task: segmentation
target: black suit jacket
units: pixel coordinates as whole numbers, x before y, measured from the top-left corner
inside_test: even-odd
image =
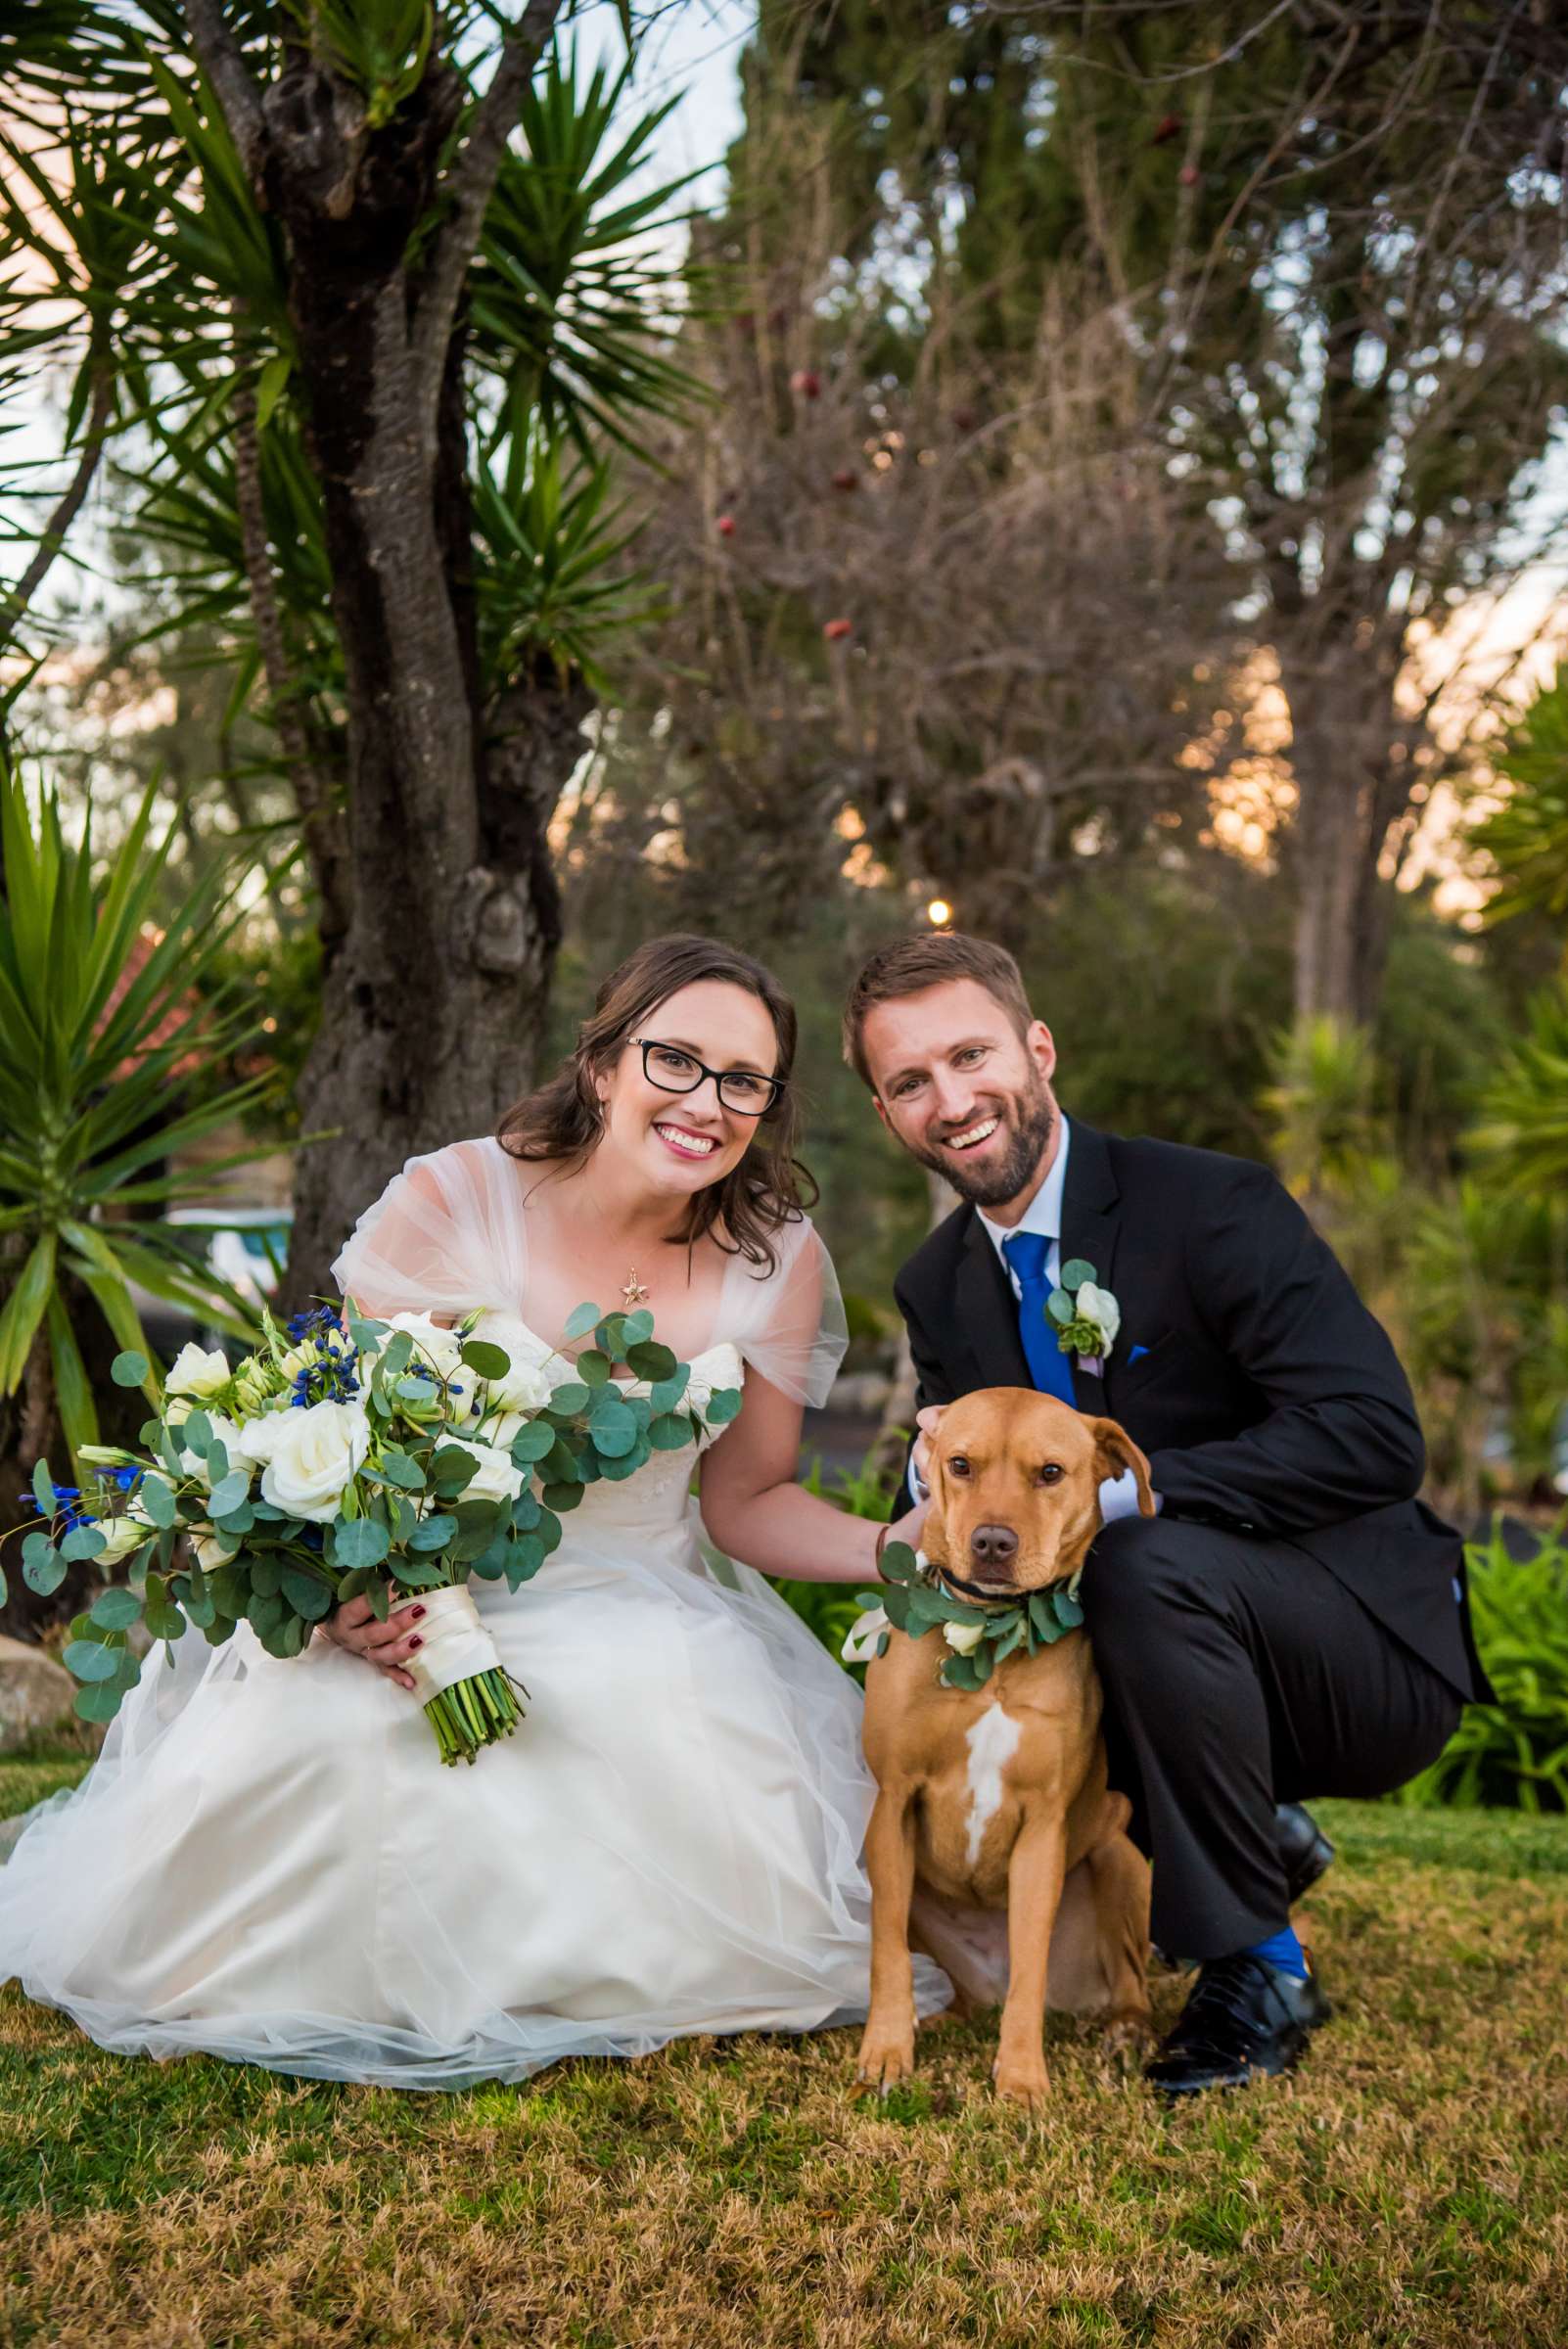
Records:
[[[1084,1258],[1121,1305],[1122,1324],[1101,1377],[1074,1364],[1078,1407],[1117,1418],[1146,1453],[1165,1513],[1296,1544],[1337,1575],[1370,1613],[1466,1697],[1491,1697],[1453,1579],[1464,1579],[1461,1539],[1418,1498],[1426,1453],[1409,1387],[1386,1335],[1294,1200],[1268,1169],[1249,1161],[1153,1140],[1114,1138],[1073,1122],[1064,1196],[1061,1262]],[[909,1332],[922,1407],[988,1386],[1031,1386],[1011,1286],[977,1213],[966,1204],[946,1220],[901,1268],[895,1292]]]

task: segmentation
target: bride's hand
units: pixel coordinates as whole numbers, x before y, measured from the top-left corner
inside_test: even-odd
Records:
[[[423,1637],[417,1627],[426,1613],[422,1606],[413,1607],[385,1623],[377,1619],[366,1596],[360,1595],[341,1605],[322,1627],[328,1637],[341,1647],[365,1659],[397,1684],[412,1691],[417,1683],[402,1667],[408,1655],[422,1647]]]

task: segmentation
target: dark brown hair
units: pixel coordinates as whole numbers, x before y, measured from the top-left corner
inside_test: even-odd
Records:
[[[843,1057],[874,1092],[875,1088],[863,1049],[863,1025],[871,1008],[948,982],[970,979],[982,986],[1006,1013],[1021,1040],[1034,1021],[1017,962],[1005,949],[993,943],[955,932],[918,934],[889,943],[869,955],[851,987],[843,1017]]]
[[[563,1160],[575,1168],[584,1163],[601,1136],[604,1113],[594,1085],[652,1010],[681,989],[708,980],[738,986],[762,1003],[771,1018],[777,1046],[774,1076],[785,1085],[770,1109],[756,1121],[756,1138],[724,1179],[695,1193],[681,1245],[711,1233],[720,1247],[771,1271],[779,1261],[771,1236],[817,1199],[817,1185],[795,1156],[801,1114],[789,1085],[797,1040],[795,1008],[764,965],[734,947],[693,935],[675,934],[644,943],[600,984],[592,1016],[580,1026],[576,1047],[550,1080],[505,1114],[496,1130],[501,1147],[522,1162]]]

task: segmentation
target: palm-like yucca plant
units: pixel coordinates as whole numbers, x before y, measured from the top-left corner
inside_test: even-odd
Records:
[[[1496,765],[1510,787],[1504,804],[1476,827],[1473,838],[1491,854],[1499,870],[1499,884],[1485,912],[1490,924],[1535,909],[1568,924],[1568,670],[1560,669],[1507,737]]]
[[[1531,1003],[1529,1030],[1503,1057],[1484,1099],[1480,1122],[1469,1138],[1480,1158],[1512,1188],[1549,1195],[1568,1179],[1568,981],[1560,981],[1540,992]]]
[[[239,915],[232,888],[220,874],[199,885],[160,930],[154,918],[176,825],[152,840],[157,786],[149,786],[111,871],[94,869],[90,814],[80,847],[68,842],[54,795],[46,792],[33,826],[21,778],[0,763],[0,1263],[8,1267],[0,1321],[0,1398],[45,1373],[71,1451],[97,1440],[98,1421],[78,1316],[88,1299],[121,1349],[147,1353],[130,1282],[243,1337],[252,1333],[241,1299],[184,1254],[158,1224],[113,1219],[112,1209],[163,1207],[208,1183],[217,1165],[184,1176],[161,1171],[164,1162],[228,1123],[265,1088],[262,1077],[193,1102],[182,1078],[196,1058],[208,1063],[255,1033],[251,1009],[204,987]],[[246,1150],[216,1164],[233,1166],[259,1153]]]

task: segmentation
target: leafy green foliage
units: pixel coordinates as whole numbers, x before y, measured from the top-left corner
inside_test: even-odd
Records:
[[[232,879],[220,871],[194,889],[161,927],[153,921],[175,826],[152,839],[156,787],[146,790],[112,872],[95,870],[90,807],[79,846],[68,842],[54,794],[44,790],[34,824],[21,777],[0,762],[0,1236],[14,1267],[0,1312],[0,1395],[17,1392],[35,1340],[43,1333],[61,1419],[71,1451],[97,1440],[98,1419],[82,1351],[84,1296],[120,1344],[115,1370],[128,1374],[134,1356],[147,1379],[146,1348],[129,1282],[243,1337],[254,1329],[244,1301],[156,1225],[107,1219],[105,1208],[165,1206],[209,1183],[214,1169],[178,1176],[157,1170],[245,1110],[264,1088],[262,1079],[194,1099],[186,1096],[191,1064],[229,1051],[256,1031],[253,1007],[222,988],[204,989],[237,914]]]
[[[1468,1548],[1470,1603],[1479,1653],[1499,1697],[1497,1705],[1468,1705],[1443,1755],[1400,1795],[1408,1804],[1500,1805],[1532,1812],[1568,1812],[1568,1529],[1561,1525],[1528,1559],[1513,1556],[1496,1526],[1488,1543]]]

